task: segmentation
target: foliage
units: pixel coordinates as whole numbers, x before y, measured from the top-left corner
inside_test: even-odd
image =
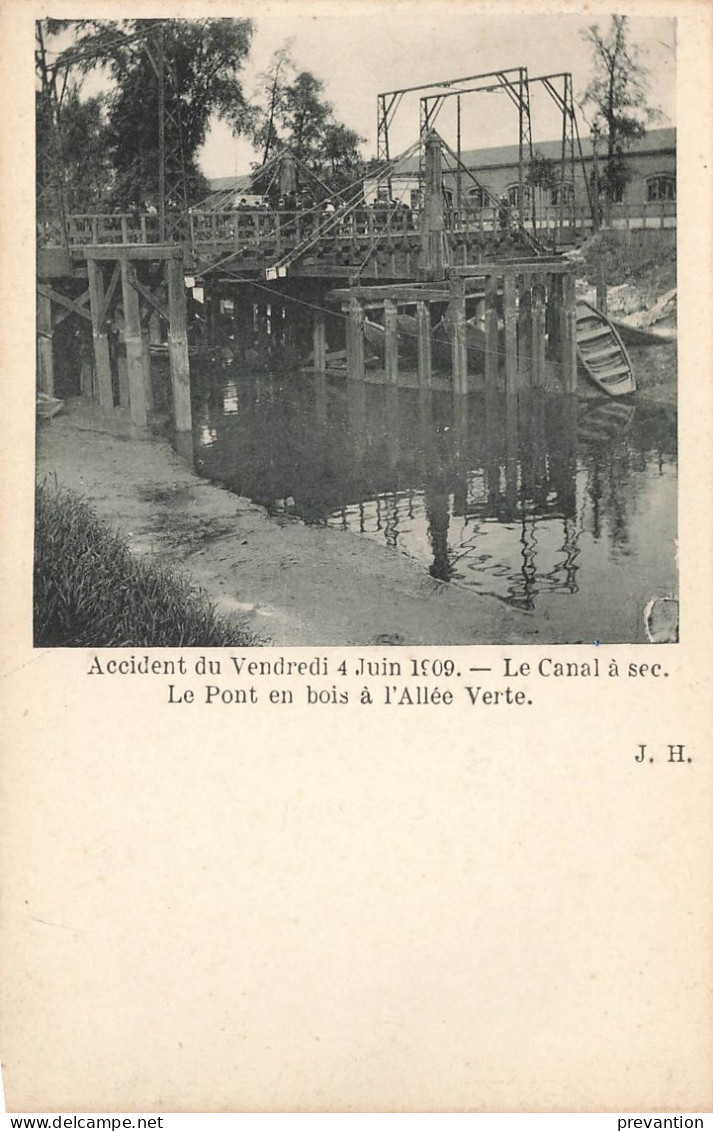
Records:
[[[87,504],[74,493],[41,484],[36,491],[34,592],[34,642],[37,647],[130,647],[251,646],[261,642],[234,619],[220,616],[201,593],[172,573],[132,556],[124,539],[99,520]]]
[[[69,60],[62,62],[55,52],[48,50],[69,21],[48,20],[36,22],[36,44],[35,57],[38,88],[36,95],[36,178],[38,213],[56,212],[60,204],[67,212],[82,211],[91,206],[102,207],[109,198],[112,185],[112,169],[106,150],[106,127],[103,99],[99,97],[81,99],[81,82],[76,79],[76,69]]]
[[[263,164],[282,147],[287,146],[300,164],[307,167],[331,191],[338,191],[361,176],[365,167],[358,148],[364,140],[359,134],[335,118],[332,105],[324,98],[324,83],[309,71],[297,71],[291,53],[291,44],[289,40],[273,54],[270,66],[260,77],[260,84],[256,93],[252,121],[252,141],[261,152]],[[264,191],[261,179],[257,186]]]
[[[254,25],[250,19],[154,20],[76,20],[77,42],[60,56],[84,73],[98,66],[104,67],[114,86],[106,98],[108,151],[116,174],[114,193],[116,204],[126,207],[156,204],[159,196],[159,89],[163,87],[165,106],[166,193],[168,206],[183,204],[184,187],[181,168],[185,171],[185,187],[188,205],[206,195],[208,187],[196,161],[213,114],[227,121],[237,133],[248,128],[250,115],[240,76],[249,51]]]
[[[641,52],[637,46],[629,42],[627,16],[613,15],[607,32],[603,34],[598,25],[592,25],[582,35],[592,49],[594,74],[581,99],[582,105],[592,104],[594,111],[592,130],[594,137],[603,136],[606,142],[607,156],[601,177],[601,183],[608,201],[617,199],[631,175],[624,155],[632,141],[645,135],[647,124],[660,117],[660,109],[647,105],[648,71],[641,61]]]
[[[559,183],[558,165],[551,159],[546,157],[535,150],[527,172],[527,183],[541,189],[552,189]]]

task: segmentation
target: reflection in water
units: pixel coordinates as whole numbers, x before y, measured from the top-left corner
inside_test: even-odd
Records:
[[[515,403],[493,394],[454,399],[445,394],[288,374],[285,378],[245,377],[207,366],[194,380],[194,445],[197,470],[269,509],[367,537],[422,561],[435,579],[452,581],[502,601],[505,616],[509,607],[525,610],[532,619],[532,636],[543,640],[639,640],[643,638],[642,610],[651,597],[676,591],[674,548],[676,517],[676,420],[671,408],[571,399],[528,392]]]

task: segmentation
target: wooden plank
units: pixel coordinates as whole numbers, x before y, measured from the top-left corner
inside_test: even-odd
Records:
[[[93,260],[88,260],[88,273],[95,365],[95,387],[101,407],[108,410],[114,407],[108,337],[104,321],[100,317],[104,307],[104,286],[101,266]]]
[[[487,391],[495,388],[497,384],[499,363],[498,348],[498,313],[497,308],[498,276],[489,274],[486,279],[485,298],[485,386]]]
[[[508,274],[503,281],[504,331],[504,341],[505,389],[508,397],[517,393],[517,320],[516,297],[516,281],[513,275]]]
[[[467,351],[465,290],[461,278],[453,277],[450,281],[451,298],[449,307],[451,324],[452,357],[453,375],[453,390],[455,395],[465,395],[468,390],[468,360]]]
[[[419,388],[424,391],[430,390],[432,385],[432,330],[429,309],[426,301],[421,301],[417,304],[418,342],[418,376]]]
[[[183,264],[180,259],[170,258],[166,265],[168,288],[169,316],[168,339],[174,414],[174,425],[177,432],[186,432],[192,429],[192,420],[189,357],[188,350],[186,300],[183,273]]]
[[[385,370],[387,384],[397,385],[398,380],[398,315],[396,303],[390,299],[384,299],[384,308],[385,350]]]

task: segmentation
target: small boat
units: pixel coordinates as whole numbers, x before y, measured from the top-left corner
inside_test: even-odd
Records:
[[[636,381],[630,359],[620,335],[610,320],[594,306],[583,300],[578,300],[576,306],[576,320],[577,354],[580,365],[594,385],[609,396],[617,397],[633,393],[636,389]]]

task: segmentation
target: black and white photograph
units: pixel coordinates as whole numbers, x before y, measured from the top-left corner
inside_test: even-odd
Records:
[[[678,634],[677,523],[676,20],[619,15],[485,15],[385,6],[354,14],[200,19],[41,19],[36,22],[37,258],[37,481],[34,606],[35,646],[545,644],[673,642]]]

